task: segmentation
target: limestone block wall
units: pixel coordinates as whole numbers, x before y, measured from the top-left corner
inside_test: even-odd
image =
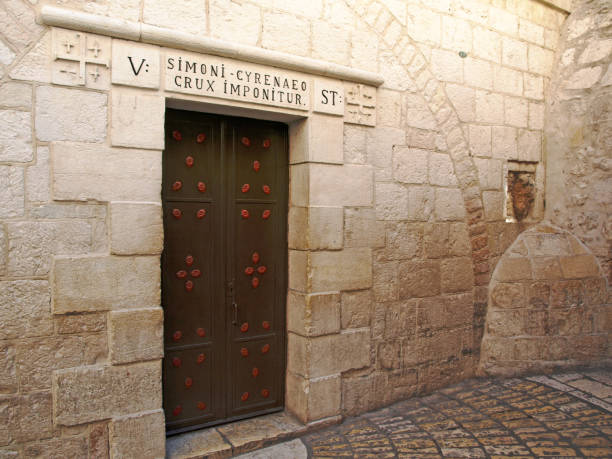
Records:
[[[522,233],[501,258],[493,274],[489,289],[490,298],[480,364],[485,373],[505,376],[535,372],[550,371],[581,364],[610,362],[610,339],[612,306],[608,300],[606,279],[593,253],[573,235],[566,231],[543,222]]]
[[[0,180],[0,412],[9,422],[0,428],[0,453],[28,458],[48,451],[69,456],[162,457],[165,429],[161,404],[162,311],[160,307],[159,258],[163,240],[160,209],[161,156],[166,99],[182,98],[198,104],[209,100],[111,84],[108,71],[82,84],[62,82],[52,59],[54,36],[50,28],[34,22],[36,10],[47,4],[298,55],[379,73],[386,80],[378,90],[348,83],[346,95],[357,111],[350,116],[294,113],[303,118],[290,123],[290,172],[287,408],[305,422],[363,411],[471,376],[478,362],[486,309],[490,271],[521,230],[539,220],[543,212],[542,139],[545,97],[564,11],[535,0],[340,1],[216,1],[103,0],[98,2],[9,0],[0,6]],[[538,188],[535,208],[522,224],[505,222],[507,171],[524,164],[535,170]],[[95,36],[110,50],[111,37]]]
[[[610,193],[612,176],[612,30],[612,11],[608,1],[582,1],[568,19],[562,33],[547,108],[548,114],[546,124],[547,190],[547,204],[546,217],[561,227],[567,229],[580,238],[598,258],[606,276],[609,286],[612,279],[612,220],[612,198]]]

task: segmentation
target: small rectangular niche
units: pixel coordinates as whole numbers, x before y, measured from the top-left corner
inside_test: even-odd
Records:
[[[504,177],[506,191],[505,204],[505,210],[506,222],[514,222],[531,221],[536,220],[541,213],[541,204],[542,200],[538,174],[540,166],[538,163],[530,162],[508,161],[507,166],[507,172]]]

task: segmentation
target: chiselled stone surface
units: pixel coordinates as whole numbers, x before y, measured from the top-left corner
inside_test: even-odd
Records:
[[[43,141],[60,141],[64,140],[82,142],[101,142],[106,138],[107,118],[107,94],[48,86],[39,86],[36,92],[36,102],[35,125],[37,139]]]
[[[111,238],[111,253],[122,255],[159,254],[163,247],[163,230],[161,205],[153,203],[112,202],[110,206],[111,224],[110,232]]]
[[[31,113],[22,111],[10,110],[0,110],[0,161],[23,162],[27,162],[33,160],[32,132]]]
[[[4,445],[13,442],[18,443],[47,438],[52,435],[52,398],[50,392],[41,392],[31,394],[0,397],[0,411],[3,415],[3,428],[0,428],[0,444]]]
[[[133,257],[91,256],[89,257],[56,258],[54,262],[53,311],[57,314],[81,311],[94,311],[129,308],[153,307],[160,304],[159,262],[157,257]]]
[[[341,251],[329,252],[314,252],[310,254],[310,280],[313,291],[317,292],[345,290],[367,288],[372,285],[372,277],[371,250],[366,248],[358,248],[348,249],[348,248]]]
[[[51,335],[53,328],[51,316],[49,282],[41,280],[17,280],[15,281],[0,281],[0,289],[3,293],[0,297],[0,310],[4,312],[0,317],[0,339],[20,338]]]
[[[165,101],[163,97],[150,95],[138,94],[126,91],[114,91],[112,98],[111,144],[116,146],[163,150],[164,146],[164,123]]]
[[[133,457],[162,458],[165,454],[165,434],[164,415],[162,410],[156,410],[156,411],[116,418],[112,420],[109,426],[109,435],[110,451],[111,457]]]
[[[103,145],[70,143],[57,143],[52,145],[51,163],[53,171],[52,181],[53,197],[59,200],[85,200],[92,199],[102,201],[135,201],[156,202],[160,200],[161,177],[161,153],[156,151],[134,150],[109,148]]]
[[[147,309],[111,311],[109,318],[110,341],[109,345],[110,351],[110,359],[113,364],[119,364],[147,360],[159,359],[163,357],[163,313],[161,308]]]
[[[100,365],[60,370],[54,373],[53,385],[54,401],[54,417],[57,424],[70,426],[108,418],[157,409],[161,408],[161,365],[158,361],[119,366],[112,366]]]
[[[0,218],[21,216],[24,212],[24,169],[20,167],[6,166],[0,166]]]

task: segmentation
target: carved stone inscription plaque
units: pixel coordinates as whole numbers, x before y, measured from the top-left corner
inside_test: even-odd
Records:
[[[165,70],[165,90],[171,91],[275,106],[307,111],[310,107],[311,79],[300,74],[271,67],[267,67],[219,57],[199,54],[168,51],[163,62]]]

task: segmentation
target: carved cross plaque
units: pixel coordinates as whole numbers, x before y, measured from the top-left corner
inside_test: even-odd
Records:
[[[110,53],[110,38],[61,29],[53,29],[53,82],[58,84],[84,86],[99,89],[106,89],[109,83]]]

